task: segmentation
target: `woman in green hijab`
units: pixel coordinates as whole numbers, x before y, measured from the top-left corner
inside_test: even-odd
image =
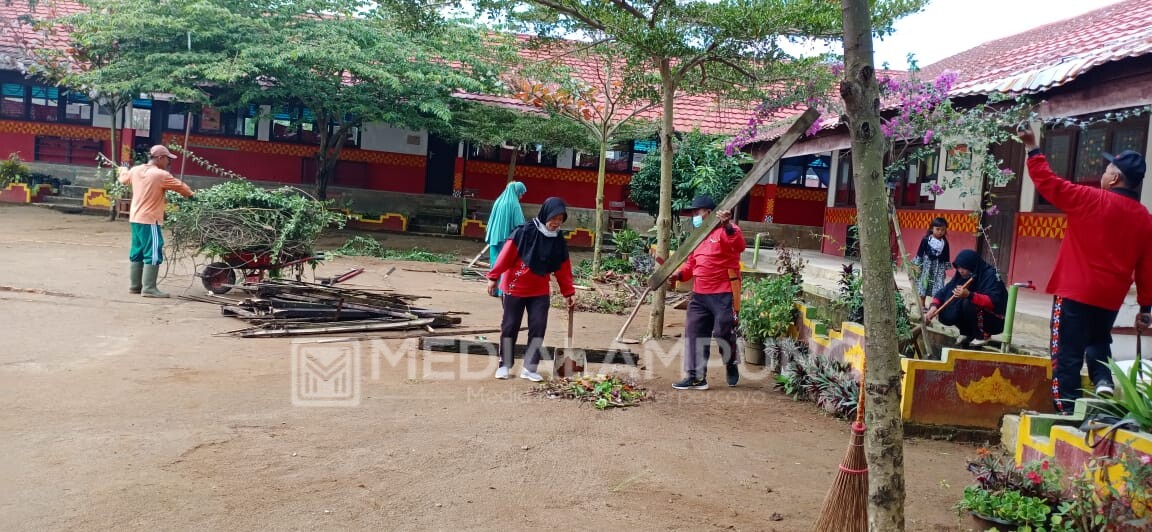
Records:
[[[518,181],[512,181],[506,187],[503,193],[498,197],[493,205],[488,222],[485,241],[490,247],[490,265],[495,265],[500,252],[504,244],[514,229],[525,223],[525,217],[519,201],[526,192],[526,186]],[[498,290],[496,296],[500,295]]]

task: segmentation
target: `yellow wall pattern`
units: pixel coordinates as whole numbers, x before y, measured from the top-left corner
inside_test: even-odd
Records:
[[[943,217],[948,223],[948,230],[970,233],[977,232],[977,219],[971,212],[963,211],[934,211],[912,210],[898,210],[898,219],[903,229],[922,229],[927,230],[930,226],[933,219],[937,217]]]
[[[852,208],[828,208],[825,212],[825,222],[827,223],[847,225],[855,224],[856,220],[856,209]]]
[[[110,133],[108,129],[77,125],[53,123],[0,120],[0,133],[8,133],[32,135],[50,136],[101,141],[110,139]]]
[[[784,187],[782,186],[777,188],[776,195],[777,199],[791,200],[813,202],[826,202],[828,191],[825,189],[815,189]]]
[[[557,168],[553,167],[518,165],[516,169],[516,176],[522,178],[589,183],[597,183],[597,172],[593,171]],[[485,161],[467,161],[467,168],[469,172],[506,175],[508,166],[504,163],[500,163]],[[606,173],[606,184],[620,186],[628,184],[632,178],[629,174]]]
[[[774,214],[775,199],[770,198],[765,201],[765,207],[764,212],[765,216],[772,215]]]
[[[1067,220],[1065,216],[1061,215],[1052,215],[1028,213],[1022,213],[1018,215],[1017,231],[1019,237],[1047,238],[1056,239],[1063,239],[1067,228]]]

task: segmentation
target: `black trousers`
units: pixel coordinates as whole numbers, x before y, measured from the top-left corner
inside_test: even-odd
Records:
[[[961,335],[974,339],[983,339],[990,335],[1002,333],[1004,328],[1004,318],[975,305],[970,299],[957,299],[941,311],[938,317],[941,324],[958,327]]]
[[[1053,367],[1053,389],[1054,401],[1058,411],[1069,414],[1073,412],[1075,400],[1082,396],[1081,383],[1081,370],[1086,360],[1090,379],[1094,384],[1102,381],[1111,382],[1111,373],[1106,364],[1111,358],[1112,329],[1118,312],[1082,303],[1056,295],[1053,304],[1051,322],[1051,352]]]
[[[688,376],[698,379],[706,378],[706,369],[710,354],[710,343],[714,337],[725,364],[736,364],[738,360],[736,345],[735,322],[732,293],[708,294],[693,293],[686,313],[684,366]]]
[[[499,347],[499,355],[501,366],[509,368],[513,367],[515,348],[525,312],[528,318],[528,347],[525,355],[524,368],[535,373],[542,357],[543,341],[546,330],[551,296],[546,295],[530,297],[520,297],[504,294],[502,298],[503,306],[503,315],[501,325],[501,341]]]

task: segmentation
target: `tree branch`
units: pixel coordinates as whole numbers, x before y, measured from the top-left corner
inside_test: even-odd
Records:
[[[650,19],[634,6],[625,0],[611,0],[612,3],[631,15],[635,18],[650,25],[654,24],[656,19],[654,16]]]
[[[587,16],[578,10],[556,1],[552,0],[531,0],[536,4],[553,10],[560,14],[576,19],[589,27],[603,32],[605,28],[601,21]]]

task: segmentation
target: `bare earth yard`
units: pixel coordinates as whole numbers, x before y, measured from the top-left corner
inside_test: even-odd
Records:
[[[341,408],[297,407],[290,401],[291,340],[213,337],[245,324],[220,315],[216,306],[176,299],[151,301],[126,293],[128,224],[22,206],[0,206],[0,405],[0,526],[6,530],[85,529],[373,529],[377,530],[670,529],[808,530],[847,446],[849,425],[774,391],[768,379],[750,374],[737,388],[714,385],[706,392],[674,392],[669,386],[679,375],[679,360],[648,359],[644,382],[658,393],[657,400],[632,409],[601,412],[582,404],[527,396],[528,381],[493,381],[494,358],[484,356],[427,358],[415,351],[381,362],[376,376],[365,349],[360,406]],[[464,312],[465,328],[497,326],[500,302],[483,294],[483,284],[459,279],[457,266],[342,258],[319,267],[317,275],[330,275],[358,265],[369,270],[349,283],[429,296],[428,307]],[[963,463],[972,446],[913,439],[906,444],[909,529],[959,530],[962,522],[951,509],[969,478]],[[576,315],[577,345],[604,346],[615,334],[620,316]],[[422,247],[472,256],[480,247],[473,242],[388,235],[383,243],[396,248]],[[203,293],[189,263],[176,264],[161,287],[172,293]],[[563,311],[552,312],[549,342],[560,346],[566,324]],[[669,334],[680,333],[684,312],[671,311]],[[644,311],[634,326],[637,336],[646,321]]]

